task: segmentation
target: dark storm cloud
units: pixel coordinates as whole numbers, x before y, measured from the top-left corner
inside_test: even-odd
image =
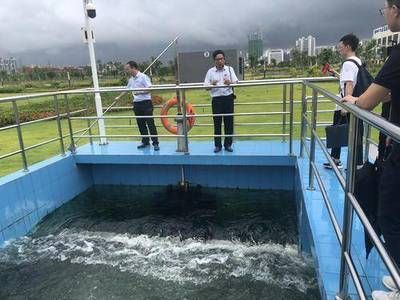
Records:
[[[166,1],[134,0],[94,0],[97,6],[98,16],[95,20],[97,57],[103,59],[124,59],[130,57],[137,57],[141,59],[157,54],[166,44],[178,34],[182,34],[180,45],[182,50],[202,49],[212,47],[246,47],[247,34],[251,31],[259,29],[263,32],[265,47],[293,47],[296,38],[310,34],[316,36],[318,45],[334,43],[345,33],[354,32],[362,38],[371,38],[373,28],[383,25],[384,21],[377,10],[384,5],[384,1],[336,0],[309,0],[305,1],[275,0],[220,1],[202,0],[170,0]],[[81,40],[80,28],[83,23],[82,0],[34,0],[3,0],[0,9],[0,55],[13,55],[20,58],[25,64],[32,63],[74,64],[87,62],[87,54]]]

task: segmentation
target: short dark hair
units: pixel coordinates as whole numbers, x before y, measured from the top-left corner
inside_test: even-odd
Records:
[[[400,8],[400,0],[386,0],[389,6],[395,5]]]
[[[213,58],[215,61],[216,56],[220,54],[222,54],[225,59],[225,53],[221,50],[217,50],[213,52]]]
[[[138,69],[138,64],[134,61],[128,61],[126,64],[130,66],[132,68]]]
[[[340,43],[341,42],[346,46],[350,46],[353,51],[356,51],[359,45],[359,41],[360,42],[358,37],[352,33],[344,36],[340,39]]]

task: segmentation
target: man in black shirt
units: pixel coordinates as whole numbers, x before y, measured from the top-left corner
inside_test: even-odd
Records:
[[[391,144],[391,152],[384,164],[379,186],[379,196],[378,219],[386,244],[386,249],[400,269],[400,198],[399,194],[400,180],[400,144],[396,142],[387,142]],[[367,110],[371,110],[381,102],[391,102],[391,108],[390,121],[400,127],[400,46],[394,46],[389,57],[377,76],[373,84],[369,87],[367,91],[359,97],[346,96],[342,101],[351,103]],[[385,16],[389,29],[393,32],[400,31],[400,0],[386,0],[385,6],[380,12]],[[374,300],[385,300],[387,299],[400,300],[400,292],[391,277],[385,276],[383,282],[393,292],[388,292],[374,291],[372,295]]]

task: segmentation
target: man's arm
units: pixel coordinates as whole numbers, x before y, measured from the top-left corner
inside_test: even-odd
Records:
[[[330,67],[328,71],[332,77],[333,76],[336,77],[338,79],[340,79],[340,73],[335,70],[331,67]]]
[[[208,71],[205,78],[204,83],[205,87],[206,85],[206,90],[210,90],[213,89],[209,86],[213,85],[215,86],[217,82],[215,81],[211,82],[211,76],[210,71]]]
[[[153,85],[152,84],[150,79],[146,74],[141,84],[143,88],[149,88]],[[148,91],[138,91],[134,92],[135,95],[146,94],[150,92]]]
[[[342,99],[342,101],[350,103],[355,104],[359,107],[368,110],[372,110],[381,102],[385,102],[390,101],[390,90],[384,87],[374,83],[358,98],[357,97],[347,96]]]
[[[345,84],[344,96],[350,95],[350,97],[353,93],[354,89],[353,81],[346,81]]]

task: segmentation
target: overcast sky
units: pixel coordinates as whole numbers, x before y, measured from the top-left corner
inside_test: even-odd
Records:
[[[343,34],[353,32],[363,38],[371,38],[373,29],[384,24],[384,20],[377,10],[385,5],[383,0],[218,0],[95,0],[97,11],[97,17],[94,22],[96,37],[96,58],[106,61],[115,59],[124,60],[131,58],[141,61],[152,55],[156,56],[176,35],[181,34],[180,46],[182,50],[199,50],[217,48],[237,48],[246,49],[248,33],[259,28],[264,34],[264,48],[293,47],[296,39],[301,36],[310,34],[316,37],[318,45],[335,43]],[[82,0],[1,0],[0,9],[0,56],[14,56],[24,64],[88,64],[88,55],[86,47],[81,41],[80,29],[84,22]]]

